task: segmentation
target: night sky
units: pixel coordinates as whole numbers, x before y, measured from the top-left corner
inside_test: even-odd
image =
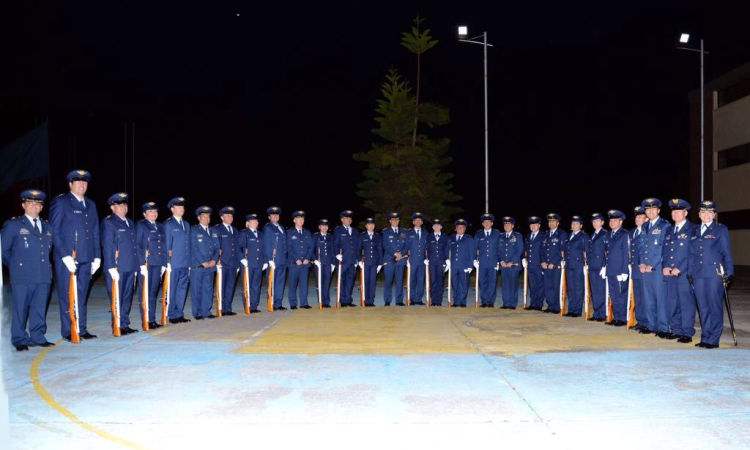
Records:
[[[23,2],[3,6],[0,117],[0,146],[29,130],[43,118],[49,118],[52,174],[43,187],[54,195],[68,190],[64,177],[70,169],[85,168],[94,174],[88,190],[104,215],[106,197],[122,189],[134,194],[136,219],[141,219],[140,204],[151,199],[161,204],[161,220],[167,217],[166,201],[175,196],[186,196],[189,212],[205,203],[216,209],[231,203],[243,216],[274,204],[283,207],[282,222],[290,226],[292,210],[305,209],[312,221],[324,216],[337,222],[340,209],[355,209],[355,222],[368,215],[356,193],[364,165],[353,160],[351,154],[369,149],[374,140],[374,109],[386,71],[392,66],[414,81],[416,58],[398,43],[418,12],[440,43],[423,56],[422,99],[450,107],[451,123],[433,132],[450,138],[455,189],[467,218],[476,223],[484,207],[484,170],[482,46],[456,43],[455,25],[468,24],[472,37],[486,30],[493,47],[489,50],[490,212],[518,218],[555,211],[567,217],[615,208],[628,212],[647,195],[665,199],[688,195],[688,92],[699,87],[699,55],[674,49],[680,31],[706,40],[706,82],[750,60],[747,9],[730,2],[612,0],[603,2],[452,2],[306,2],[298,6],[283,2],[149,2],[139,6],[130,2]],[[17,212],[17,201],[7,192],[2,195],[2,220]]]

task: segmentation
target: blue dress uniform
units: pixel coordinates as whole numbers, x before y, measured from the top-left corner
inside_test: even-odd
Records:
[[[666,284],[662,273],[663,263],[663,247],[666,235],[671,232],[671,224],[658,216],[653,224],[648,220],[643,226],[646,235],[638,258],[640,264],[651,266],[653,270],[643,273],[644,299],[644,304],[646,311],[647,329],[661,334],[669,333],[669,319],[666,304]],[[654,198],[648,198],[643,201],[641,206],[645,209],[662,207],[661,201]]]
[[[675,223],[672,227],[672,232],[665,237],[664,247],[664,268],[670,270],[671,276],[665,276],[667,292],[667,313],[669,318],[671,333],[678,338],[679,343],[688,343],[692,341],[692,337],[695,333],[694,325],[696,312],[696,303],[692,289],[687,279],[689,260],[689,252],[691,240],[694,235],[694,225],[686,219],[681,223]],[[687,201],[680,199],[671,199],[668,204],[672,210],[690,210],[690,205]]]
[[[627,230],[623,228],[610,231],[606,244],[606,257],[605,261],[607,281],[611,300],[612,301],[613,319],[609,324],[616,326],[622,326],[626,324],[627,318],[628,269],[631,262],[630,255],[630,248],[629,235]],[[612,210],[608,211],[608,218],[619,218],[625,221],[625,214],[618,210]]]
[[[483,229],[476,232],[474,237],[475,249],[474,258],[478,261],[477,274],[479,279],[480,301],[482,307],[493,307],[495,303],[497,294],[496,290],[497,286],[497,267],[499,260],[499,250],[500,232],[492,227],[489,231]],[[490,214],[483,214],[480,219],[482,222],[486,220],[495,221],[494,215]]]
[[[448,244],[449,238],[447,234],[433,231],[427,235],[427,243],[428,265],[430,284],[430,301],[432,306],[441,306],[444,292],[445,262],[448,258]],[[438,219],[433,220],[433,226],[438,225],[442,226],[442,222]]]
[[[690,265],[689,271],[694,283],[701,326],[701,342],[695,346],[710,348],[717,348],[723,329],[723,319],[724,315],[722,301],[724,294],[720,272],[723,267],[725,276],[730,277],[734,274],[733,262],[730,249],[729,234],[727,227],[712,220],[711,222],[698,224],[690,244]],[[701,211],[715,211],[715,203],[709,199],[701,203]]]
[[[188,288],[188,279],[190,263],[190,225],[183,217],[178,220],[174,215],[164,222],[166,242],[168,271],[164,276],[169,277],[170,302],[168,308],[168,317],[171,323],[177,323],[189,321],[184,316],[184,309],[186,301]],[[168,208],[185,205],[185,198],[176,196],[167,203]]]
[[[111,269],[115,269],[119,275],[117,282],[119,293],[119,328],[123,335],[138,331],[130,328],[130,320],[129,315],[132,303],[135,280],[139,265],[139,260],[136,242],[136,235],[135,224],[126,217],[120,217],[113,213],[101,221],[100,234],[102,246],[103,266],[107,291],[111,299],[113,295],[112,289],[113,279]],[[127,203],[129,197],[127,193],[122,192],[112,195],[108,200],[108,204],[111,205]]]
[[[592,313],[589,320],[604,321],[606,317],[606,280],[600,275],[601,271],[605,264],[605,249],[609,234],[607,230],[602,227],[598,231],[594,231],[591,235],[590,240],[590,248],[587,253],[587,260],[589,267],[589,278],[591,301]],[[593,213],[590,220],[600,220],[604,221],[604,216],[600,213]]]
[[[580,317],[582,313],[583,303],[585,292],[583,267],[587,264],[586,257],[590,250],[590,238],[584,231],[574,233],[567,239],[563,243],[568,302],[568,311],[567,315],[573,317]],[[577,222],[583,225],[583,219],[579,216],[571,216],[571,222]]]
[[[322,269],[321,276],[321,285],[322,289],[321,298],[321,303],[323,307],[330,307],[330,286],[333,268],[335,267],[336,261],[333,248],[333,237],[331,233],[322,234],[320,231],[313,235],[313,257],[320,265],[316,264],[315,271],[316,286],[317,282],[318,271]],[[329,225],[328,219],[320,219],[317,225]]]
[[[528,309],[541,311],[543,307],[545,295],[543,273],[541,266],[541,261],[543,237],[543,233],[540,229],[535,233],[530,232],[526,236],[524,246],[524,257],[525,257],[528,271],[529,297]],[[528,218],[528,224],[539,224],[542,220],[537,216],[532,216]]]
[[[466,273],[466,269],[472,268],[476,252],[476,248],[473,238],[467,234],[460,235],[455,234],[449,237],[449,258],[451,266],[451,279],[453,294],[452,299],[453,303],[453,307],[466,307],[467,296],[468,292],[468,285],[470,273]],[[467,221],[460,219],[453,224],[467,226]]]
[[[309,271],[313,257],[313,241],[311,232],[306,229],[298,229],[292,226],[287,232],[288,253],[289,267],[289,301],[290,305],[293,309],[297,307],[297,295],[299,295],[299,305],[303,308],[309,308],[307,297],[308,293],[308,285]],[[294,211],[293,218],[300,217],[305,218],[305,211]],[[303,263],[306,259],[309,263]],[[301,262],[298,266],[297,261]]]
[[[263,252],[270,266],[272,261],[275,264],[273,286],[273,310],[285,310],[282,304],[284,291],[287,266],[287,242],[286,233],[281,225],[269,222],[264,225],[262,230],[263,244]],[[281,214],[281,207],[273,206],[266,209],[267,215],[276,214]]]
[[[233,315],[232,306],[241,259],[240,242],[241,237],[239,231],[232,225],[228,226],[222,222],[212,227],[213,233],[217,235],[220,255],[220,261],[222,273],[221,276],[222,284],[221,288],[222,296],[222,315]],[[235,209],[231,206],[226,206],[221,209],[219,213],[220,217],[226,214],[230,214],[234,217]]]
[[[213,301],[216,266],[204,267],[203,263],[212,261],[217,262],[219,255],[219,244],[217,234],[209,228],[204,228],[200,223],[192,226],[190,232],[190,285],[192,313],[196,319],[211,318],[215,317],[211,312]],[[196,215],[212,213],[212,209],[206,205],[195,210]]]
[[[41,218],[33,219],[28,214],[5,221],[1,233],[3,263],[9,267],[13,301],[11,329],[11,343],[18,350],[27,350],[29,346],[52,346],[45,338],[46,328],[46,312],[52,278],[52,270],[49,258],[53,239],[50,225]],[[32,189],[21,193],[21,199],[25,202],[43,203],[47,196],[41,191]],[[27,320],[29,333],[26,331]]]
[[[50,207],[50,222],[52,230],[55,262],[55,271],[59,305],[61,317],[61,335],[68,340],[71,334],[68,297],[70,277],[70,272],[63,262],[63,258],[72,256],[73,251],[77,252],[75,258],[78,289],[79,335],[85,339],[96,337],[87,331],[87,302],[92,271],[101,263],[101,253],[99,233],[99,220],[97,210],[93,201],[85,196],[80,202],[71,191],[53,198]],[[88,171],[76,170],[67,175],[68,182],[83,181],[89,182],[91,177]]]
[[[333,232],[334,242],[334,255],[341,255],[341,282],[340,303],[343,306],[355,306],[352,299],[355,270],[357,262],[357,251],[359,243],[358,231],[351,227],[347,227],[340,225],[335,228]],[[348,217],[351,218],[353,213],[350,209],[340,212],[340,218]]]
[[[166,250],[166,237],[164,226],[157,221],[151,222],[145,218],[135,223],[136,233],[136,241],[140,266],[147,265],[148,289],[148,322],[150,328],[156,328],[160,326],[156,321],[156,302],[161,280],[162,268],[166,268],[167,259]],[[142,211],[157,210],[156,202],[147,202],[142,205]],[[138,283],[137,294],[142,292],[143,275],[137,277]],[[145,256],[148,251],[148,257]]]
[[[545,297],[547,304],[547,311],[551,313],[560,313],[560,304],[559,299],[560,291],[563,244],[569,239],[567,233],[558,227],[554,231],[550,230],[544,233],[544,239],[542,245],[542,262],[547,264],[547,268],[543,270],[543,274],[545,289]],[[560,217],[557,213],[552,213],[547,216],[547,220],[556,219],[559,223]]]
[[[374,306],[374,302],[376,293],[377,268],[382,264],[382,240],[380,235],[374,231],[371,233],[365,231],[359,234],[359,250],[358,255],[361,255],[361,260],[364,266],[365,280],[365,290],[364,294],[365,306]],[[367,218],[365,224],[375,224],[374,218]]]
[[[637,323],[634,329],[640,331],[646,328],[646,324],[643,287],[643,274],[638,270],[639,260],[639,256],[644,243],[645,234],[642,227],[636,227],[629,232],[631,245],[630,251],[632,260],[631,265],[631,269],[633,285],[633,294],[635,302],[635,316]],[[645,210],[640,206],[634,207],[634,215],[645,215]]]
[[[518,303],[518,281],[521,268],[521,259],[523,254],[524,248],[523,236],[519,232],[511,231],[510,233],[500,232],[499,239],[499,261],[511,264],[511,267],[500,267],[502,296],[503,303],[502,307],[505,309],[515,309]],[[515,218],[508,216],[503,217],[503,224],[508,223],[515,225]]]
[[[413,305],[424,305],[423,301],[425,284],[425,274],[426,268],[423,261],[426,259],[427,237],[428,231],[421,227],[420,229],[412,228],[407,234],[407,246],[409,255],[410,275],[410,303]],[[421,219],[424,221],[424,215],[418,211],[412,214],[412,220]]]
[[[407,230],[401,227],[394,227],[390,226],[382,230],[381,235],[383,248],[384,294],[384,299],[385,305],[390,305],[393,298],[393,287],[395,284],[396,295],[395,300],[397,305],[404,305],[404,297],[403,280],[406,263],[407,249]],[[388,215],[389,220],[395,218],[399,218],[398,212],[393,212]],[[394,255],[399,252],[402,256],[398,261]]]
[[[260,313],[259,307],[261,288],[261,279],[263,267],[266,263],[267,259],[263,252],[263,245],[262,236],[260,230],[247,228],[241,231],[240,246],[242,258],[247,260],[250,311],[253,313]],[[253,220],[258,221],[258,214],[248,214],[246,217],[246,222]]]

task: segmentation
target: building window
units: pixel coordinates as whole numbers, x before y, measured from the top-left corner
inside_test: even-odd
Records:
[[[750,95],[750,79],[745,79],[719,90],[718,91],[718,107],[722,107],[729,103],[733,102],[742,98]]]
[[[750,143],[723,150],[718,152],[718,169],[722,169],[743,164],[750,163]]]

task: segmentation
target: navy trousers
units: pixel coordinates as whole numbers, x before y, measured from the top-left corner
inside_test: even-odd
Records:
[[[45,333],[47,329],[46,320],[47,303],[50,291],[50,283],[24,284],[15,284],[11,284],[13,304],[11,327],[11,343],[15,346],[46,343]],[[25,328],[28,320],[28,334]]]
[[[170,293],[170,301],[168,309],[168,319],[178,319],[184,317],[184,309],[186,301],[188,289],[188,278],[189,268],[185,267],[186,268],[173,268],[170,275],[169,272],[165,272],[165,277],[170,276],[169,285]]]
[[[444,293],[444,265],[429,265],[428,268],[429,272],[430,290],[430,299],[431,305],[441,306]]]
[[[71,332],[71,323],[69,313],[68,291],[70,280],[70,272],[67,268],[60,260],[55,265],[56,281],[60,313],[61,317],[61,336],[70,336]],[[78,264],[77,272],[78,312],[79,334],[85,334],[87,331],[87,306],[89,286],[91,278],[91,263]]]
[[[520,270],[520,265],[507,268],[500,267],[502,296],[503,306],[507,306],[516,307],[518,303],[518,282]]]
[[[396,303],[404,303],[404,291],[403,286],[404,284],[403,280],[405,271],[405,265],[395,265],[395,263],[388,263],[383,266],[384,275],[385,279],[384,284],[384,298],[385,304],[390,304],[393,298],[394,286],[396,294],[395,299]]]
[[[547,309],[554,312],[559,312],[560,308],[559,297],[560,293],[561,271],[560,267],[553,269],[543,269],[544,276],[545,296],[547,304]]]
[[[130,320],[129,316],[132,304],[135,279],[136,272],[119,272],[120,277],[117,283],[119,292],[119,308],[120,312],[119,323],[119,328],[124,328],[130,326]],[[107,291],[110,299],[112,299],[113,292],[112,291],[112,278],[108,270],[104,270],[106,286]],[[114,311],[110,312],[114,315]]]
[[[707,278],[694,278],[695,291],[698,304],[698,308],[701,326],[701,342],[707,344],[718,345],[723,329],[724,312],[722,303],[724,294],[721,278],[718,276]]]
[[[216,273],[204,268],[194,268],[190,270],[190,283],[191,305],[192,313],[194,317],[205,317],[211,314],[213,304],[214,284]]]
[[[308,294],[308,279],[310,264],[295,265],[297,264],[293,262],[289,269],[289,302],[290,306],[297,306],[299,297],[299,306],[307,306],[308,302],[307,298]]]
[[[570,268],[566,267],[566,278],[568,302],[568,313],[581,314],[582,312],[584,296],[585,293],[583,268]]]
[[[476,275],[479,276],[480,302],[483,305],[495,306],[497,294],[497,272],[494,267],[494,265],[482,265],[481,262]]]

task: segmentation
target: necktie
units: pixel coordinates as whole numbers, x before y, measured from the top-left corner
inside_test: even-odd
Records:
[[[417,230],[418,239],[421,239],[421,234],[420,230]]]
[[[635,237],[638,237],[640,234],[641,230],[638,228],[637,228],[635,233]]]
[[[233,235],[233,232],[231,226],[228,226],[226,227],[230,235]]]
[[[38,225],[38,219],[34,218],[36,219],[33,219],[35,229],[41,233],[41,230],[39,226]]]
[[[532,242],[535,238],[537,233],[533,233],[531,237]]]
[[[393,228],[393,230],[394,234],[398,234],[398,230],[395,228]]]
[[[509,239],[510,237],[510,233],[507,233],[506,235],[506,239]]]
[[[458,235],[457,241],[460,241],[462,237],[462,235]]]
[[[369,234],[369,239],[372,240],[373,235],[371,234]]]
[[[490,232],[488,231],[485,232],[487,238],[488,237],[490,236]]]
[[[351,236],[351,229],[352,228],[348,227],[346,228],[349,236]]]
[[[79,200],[79,202],[81,206],[82,209],[85,209],[86,205],[85,207],[85,201],[83,200]]]
[[[298,230],[299,235],[301,236],[302,234],[302,230]]]
[[[127,220],[127,218],[124,218],[122,219],[126,226],[129,228],[129,224]]]
[[[707,225],[705,224],[702,225],[701,235],[702,237],[704,233],[707,229]]]
[[[254,233],[255,238],[258,238],[257,231],[255,230],[253,230],[253,235]]]
[[[440,236],[439,232],[438,234],[435,235],[437,241],[438,239],[439,241]]]
[[[679,232],[680,227],[675,227],[675,230],[674,235],[677,236]]]

